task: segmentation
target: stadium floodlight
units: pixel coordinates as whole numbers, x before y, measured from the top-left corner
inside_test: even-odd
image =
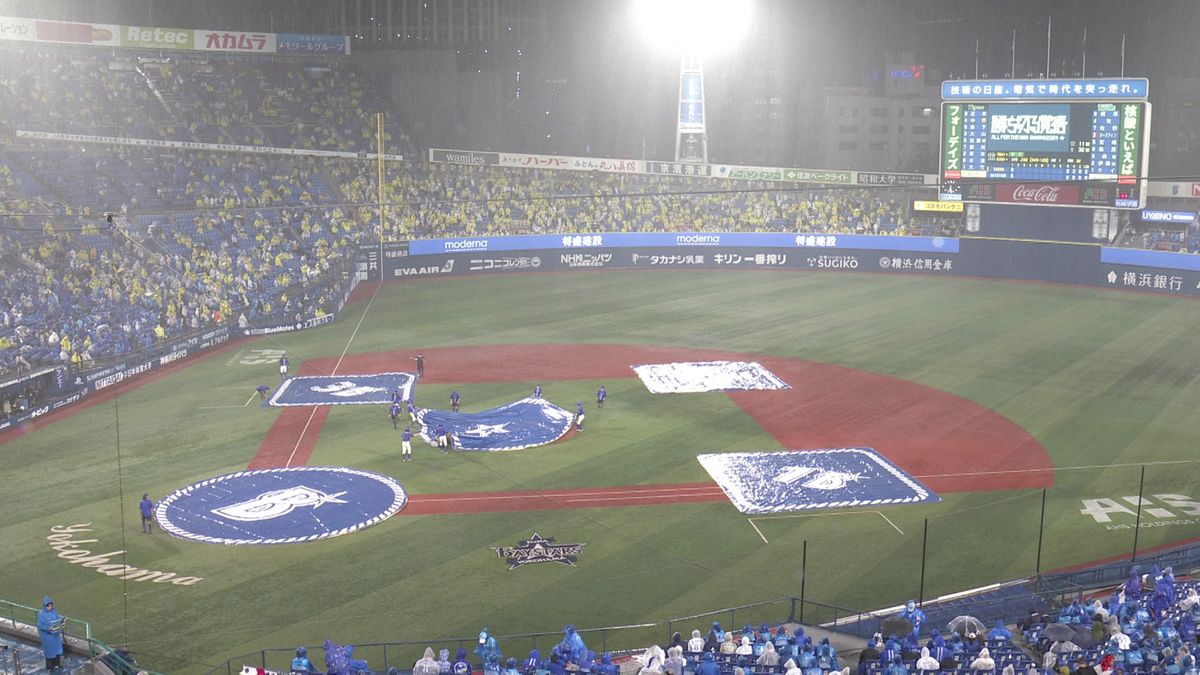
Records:
[[[677,118],[675,161],[707,164],[707,146],[706,115],[704,96],[703,59],[735,44],[747,31],[753,16],[752,0],[632,0],[635,20],[651,42],[658,47],[680,58],[679,104]]]
[[[753,17],[753,6],[751,0],[634,0],[633,5],[636,22],[651,43],[675,55],[708,56],[733,45],[746,33]]]

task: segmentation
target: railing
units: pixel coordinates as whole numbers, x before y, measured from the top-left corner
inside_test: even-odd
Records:
[[[18,624],[37,627],[37,615],[40,609],[0,599],[0,620],[11,626],[14,630],[18,629]],[[87,622],[69,617],[62,617],[64,621],[63,633],[64,637],[74,637],[89,641],[92,640],[91,625]]]
[[[642,650],[650,644],[666,644],[681,623],[686,622],[686,630],[702,626],[694,622],[703,619],[719,620],[727,627],[739,627],[747,623],[757,626],[762,623],[774,625],[795,620],[795,614],[803,602],[798,598],[785,596],[772,599],[685,616],[636,624],[578,629],[590,649],[598,653],[625,653]],[[453,656],[460,646],[472,652],[478,636],[470,636],[435,640],[419,640],[354,644],[354,658],[367,660],[375,670],[385,670],[392,666],[408,670],[428,646],[436,652],[446,648]],[[295,648],[270,648],[244,654],[229,659],[216,669],[208,671],[209,675],[238,673],[245,664],[268,670],[288,671]],[[560,642],[564,634],[560,630],[494,636],[506,655],[516,655],[521,660],[532,649],[540,649],[544,654]],[[309,658],[316,664],[323,663],[324,648],[309,646]],[[854,611],[808,601],[808,606],[825,608],[844,614]]]
[[[103,662],[115,675],[162,675],[162,673],[147,670],[134,663],[132,659],[128,658],[126,653],[113,648],[95,639],[87,639],[90,660]]]
[[[138,666],[122,652],[92,637],[91,623],[69,617],[62,617],[64,621],[63,635],[65,645],[68,649],[77,653],[85,648],[89,659],[103,662],[117,675],[133,675],[139,673],[150,675],[162,675],[153,671],[148,671]],[[0,624],[6,624],[18,634],[23,634],[22,627],[36,628],[39,609],[0,599]],[[28,634],[27,639],[31,642],[37,639],[36,634]]]
[[[1090,568],[1043,575],[1037,579],[1037,589],[1039,594],[1049,600],[1069,595],[1076,595],[1082,591],[1116,586],[1128,579],[1131,565],[1135,564],[1139,566],[1142,573],[1148,573],[1156,563],[1161,569],[1170,566],[1176,569],[1176,573],[1180,574],[1189,569],[1200,567],[1200,541],[1171,549],[1163,552],[1147,555],[1143,554],[1133,561],[1122,560]]]

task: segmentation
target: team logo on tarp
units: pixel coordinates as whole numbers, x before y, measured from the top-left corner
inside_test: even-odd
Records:
[[[403,507],[407,499],[403,487],[390,477],[355,469],[340,467],[288,467],[245,471],[215,477],[183,488],[165,497],[156,508],[157,519],[163,529],[180,538],[213,543],[236,544],[270,544],[303,542],[340,536],[371,526],[393,515]]]
[[[631,366],[651,393],[692,393],[731,390],[769,390],[790,388],[788,384],[757,362],[727,361],[712,361],[708,362],[680,362]]]
[[[368,375],[307,376],[294,377],[283,382],[267,402],[272,406],[298,406],[364,404],[387,404],[392,401],[393,393],[399,390],[401,400],[409,400],[412,396],[412,390],[416,377],[410,373],[394,372]]]
[[[763,514],[802,510],[942,501],[936,494],[872,449],[866,448],[771,452],[743,452],[699,455],[697,459],[719,485],[740,512],[750,514]]]
[[[510,570],[529,564],[542,563],[559,563],[574,567],[585,543],[571,544],[556,544],[554,538],[543,537],[535,532],[529,539],[519,541],[515,546],[492,547],[498,557],[508,563]]]
[[[478,413],[456,413],[442,410],[422,409],[417,411],[417,420],[423,427],[419,435],[428,443],[437,445],[435,434],[439,424],[448,433],[455,449],[474,451],[508,451],[548,444],[565,435],[571,426],[574,414],[543,399],[526,398]]]
[[[348,503],[338,498],[346,493],[343,491],[331,495],[307,486],[302,485],[294,487],[268,491],[248,500],[228,506],[212,509],[212,513],[227,519],[247,522],[268,520],[286,515],[300,507],[311,507],[314,511],[322,505],[327,503],[342,504]]]

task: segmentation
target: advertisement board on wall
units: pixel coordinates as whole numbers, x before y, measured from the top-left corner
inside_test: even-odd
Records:
[[[281,33],[276,35],[276,52],[280,54],[314,54],[347,55],[351,53],[349,36],[301,34]]]
[[[269,54],[350,55],[350,42],[348,36],[308,34],[277,33],[266,31],[244,31],[197,28],[176,28],[71,22],[29,18],[0,16],[0,40],[26,41],[111,46],[158,50],[188,50]]]
[[[263,53],[276,53],[276,34],[264,32],[226,31],[211,29],[196,29],[195,34],[195,48],[204,51]]]
[[[194,49],[194,37],[192,29],[178,29],[154,27],[122,26],[120,40],[121,46],[136,48],[157,49],[190,50]]]
[[[871,250],[900,250],[957,253],[959,241],[955,238],[848,234],[726,232],[721,233],[675,232],[608,232],[595,234],[533,235],[414,240],[409,243],[409,254],[416,255],[475,252],[567,249],[572,250],[604,248],[716,246],[731,246],[777,248],[855,248]]]

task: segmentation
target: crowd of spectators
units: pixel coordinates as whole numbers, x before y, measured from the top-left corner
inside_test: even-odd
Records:
[[[86,153],[82,147],[50,151],[9,150],[0,162],[0,194],[13,193],[21,182],[45,187],[36,199],[13,200],[21,216],[8,218],[0,236],[0,256],[8,264],[0,282],[0,374],[65,363],[83,366],[101,358],[153,347],[157,342],[195,330],[235,322],[242,326],[268,319],[297,321],[326,314],[336,302],[336,292],[321,280],[351,265],[361,233],[335,205],[336,197],[309,159],[123,148],[110,154]],[[77,209],[56,201],[69,191],[94,194],[90,203],[98,208]]]
[[[741,231],[932,235],[957,234],[960,220],[914,212],[911,207],[915,192],[899,189],[815,189],[788,184],[668,176],[544,170],[445,164],[390,164],[383,192],[386,208],[385,238],[399,239],[483,235],[655,231]],[[348,162],[331,171],[352,203],[375,203],[379,185],[373,173],[360,171]],[[360,208],[357,221],[364,227],[378,233],[378,208]]]
[[[1056,675],[1171,675],[1192,674],[1198,671],[1195,655],[1197,626],[1200,621],[1200,599],[1195,581],[1177,582],[1170,567],[1160,570],[1157,564],[1145,575],[1136,564],[1123,585],[1109,594],[1087,600],[1077,600],[1063,607],[1057,617],[1031,616],[1022,626],[1027,641],[1043,654],[1043,671]]]
[[[284,57],[228,55],[178,51],[115,50],[4,41],[0,46],[0,131],[24,130],[247,145],[264,145],[353,152],[374,152],[376,139],[374,114],[387,108],[378,92],[349,60],[335,58],[298,60]],[[386,152],[404,154],[412,151],[404,131],[384,137]]]

